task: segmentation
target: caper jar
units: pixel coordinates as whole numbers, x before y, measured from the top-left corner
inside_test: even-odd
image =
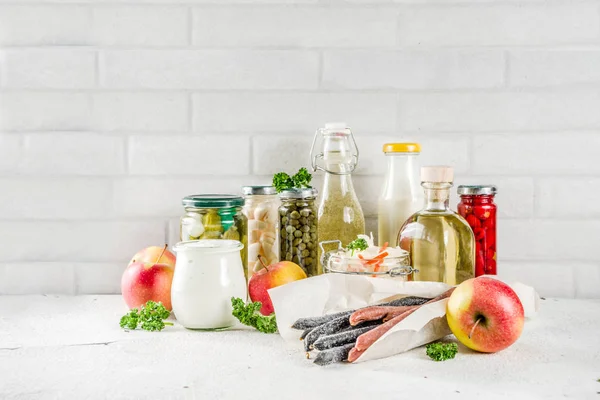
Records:
[[[280,198],[282,203],[279,209],[281,246],[280,258],[287,261],[291,261],[302,267],[308,276],[313,276],[318,275],[318,267],[317,248],[318,244],[317,229],[317,209],[315,203],[317,191],[311,188],[299,189],[285,190],[280,193]]]
[[[244,245],[241,254],[245,272],[247,272],[247,220],[242,211],[245,199],[234,195],[212,194],[189,195],[183,198],[182,203],[185,209],[185,213],[180,222],[180,233],[181,241],[212,239],[238,240]]]

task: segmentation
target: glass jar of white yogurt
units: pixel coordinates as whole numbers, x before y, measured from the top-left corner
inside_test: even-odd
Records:
[[[232,314],[231,297],[238,297],[246,301],[247,287],[240,252],[243,247],[242,243],[236,240],[210,240],[186,241],[178,243],[174,246],[174,250],[177,254],[177,258],[171,293],[173,311],[178,321],[187,329],[214,330],[228,328],[234,325],[236,321]]]

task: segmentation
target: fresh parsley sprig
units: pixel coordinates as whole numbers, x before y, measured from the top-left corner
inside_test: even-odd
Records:
[[[368,245],[367,241],[363,238],[358,238],[348,244],[347,246],[347,250],[352,250],[351,255],[353,256],[355,251],[357,250],[359,251],[363,251],[367,249]]]
[[[277,325],[275,315],[274,313],[268,316],[263,316],[259,311],[262,306],[262,302],[251,302],[247,304],[241,299],[233,297],[231,300],[233,309],[232,313],[242,324],[256,328],[259,331],[265,333],[273,333],[277,332]]]
[[[134,330],[139,327],[144,330],[151,331],[160,331],[168,325],[172,327],[173,323],[163,321],[170,316],[170,311],[165,308],[161,302],[155,302],[150,300],[138,310],[137,308],[133,308],[121,318],[120,323],[121,328],[130,330]]]
[[[456,343],[447,343],[438,342],[426,345],[426,353],[429,357],[435,361],[444,361],[449,359],[453,359],[457,353],[458,347]]]
[[[274,175],[272,184],[276,189],[278,193],[284,190],[287,190],[295,188],[311,188],[310,183],[312,179],[312,175],[308,172],[307,168],[302,167],[295,175],[291,176],[284,172],[279,172]]]

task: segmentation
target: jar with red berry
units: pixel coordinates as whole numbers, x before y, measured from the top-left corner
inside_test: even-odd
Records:
[[[458,193],[460,196],[460,202],[457,207],[458,212],[468,223],[472,229],[475,237],[476,246],[475,265],[475,276],[487,274],[495,275],[497,271],[496,223],[497,207],[494,200],[497,190],[495,186],[491,185],[462,185],[458,187]]]

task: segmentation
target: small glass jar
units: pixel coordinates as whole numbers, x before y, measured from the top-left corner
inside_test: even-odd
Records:
[[[280,258],[287,261],[291,261],[303,268],[308,277],[318,275],[318,261],[317,252],[318,248],[317,225],[317,209],[315,204],[315,200],[317,195],[317,190],[310,188],[287,190],[281,192],[280,196],[282,204],[279,209],[281,246]]]
[[[386,257],[379,261],[348,257],[344,248],[339,240],[320,242],[319,245],[323,251],[322,263],[325,273],[337,273],[389,278],[405,281],[413,281],[415,270],[411,267],[409,253],[403,250],[401,256],[390,257]],[[337,243],[338,249],[326,252],[324,252],[323,244],[335,244]]]
[[[237,297],[245,300],[247,296],[247,290],[243,267],[239,251],[244,247],[238,240],[200,240],[176,243],[174,250],[177,254],[177,258],[171,291],[173,310],[179,323],[188,329],[211,330],[223,329],[233,326],[236,321],[232,314],[231,297]]]
[[[245,204],[243,208],[243,212],[247,219],[248,255],[248,279],[264,266],[258,261],[259,255],[267,266],[278,262],[280,258],[279,224],[280,222],[278,210],[281,204],[275,188],[271,186],[246,186],[241,189],[245,199]]]
[[[213,194],[187,195],[182,201],[186,214],[180,219],[180,231],[181,241],[215,239],[237,240],[247,247],[247,220],[242,211],[244,198],[233,195]],[[244,247],[241,251],[242,262],[247,274],[247,251]]]
[[[472,229],[475,237],[475,250],[476,254],[475,261],[475,276],[487,274],[497,275],[497,269],[496,222],[497,212],[497,207],[494,201],[495,196],[497,192],[497,188],[492,185],[460,185],[457,190],[460,197],[460,201],[457,207],[458,212],[468,223]]]

